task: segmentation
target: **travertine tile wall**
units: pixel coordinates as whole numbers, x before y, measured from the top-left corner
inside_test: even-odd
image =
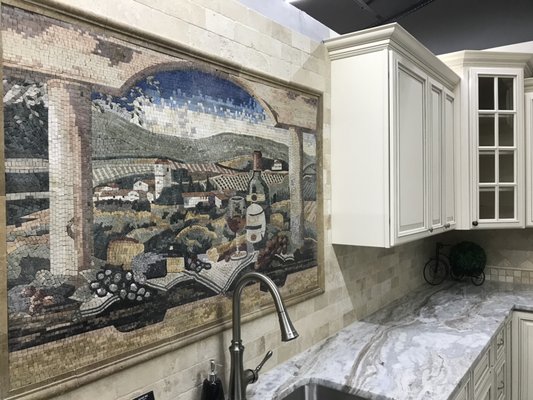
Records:
[[[487,255],[487,263],[485,272],[487,280],[515,283],[533,284],[533,229],[506,229],[502,230],[459,231],[451,232],[442,238],[449,243],[455,243],[461,241],[471,241],[480,245],[485,251]]]
[[[433,247],[433,240],[420,241],[390,250],[331,246],[330,223],[330,190],[329,167],[330,163],[329,98],[329,63],[325,49],[322,45],[265,18],[234,0],[181,0],[177,1],[119,0],[111,2],[104,0],[49,0],[45,3],[62,4],[76,12],[92,14],[137,30],[148,32],[214,58],[224,60],[247,69],[305,86],[324,93],[323,154],[323,173],[325,294],[293,306],[289,311],[301,336],[296,342],[281,344],[275,315],[268,315],[243,325],[243,336],[246,345],[245,360],[247,365],[254,366],[269,348],[276,353],[264,369],[271,368],[350,323],[365,316],[422,284],[422,268]],[[61,400],[78,400],[98,398],[102,400],[130,399],[152,389],[157,400],[185,399],[199,399],[199,388],[208,368],[210,358],[216,358],[223,366],[220,371],[223,375],[229,368],[228,347],[231,333],[224,332],[136,366],[113,374],[55,398]]]

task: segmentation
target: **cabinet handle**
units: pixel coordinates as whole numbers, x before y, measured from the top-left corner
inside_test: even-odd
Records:
[[[500,347],[504,345],[504,340],[502,337],[499,341],[498,339],[497,346]]]
[[[451,224],[450,223],[446,223],[444,226],[444,228],[448,229],[449,227],[450,229]]]
[[[497,388],[497,390],[503,390],[505,386],[504,381],[501,381]]]
[[[478,221],[473,221],[472,224],[474,226],[478,226]]]
[[[430,227],[429,230],[430,233],[432,233],[434,229],[432,228],[434,227]]]

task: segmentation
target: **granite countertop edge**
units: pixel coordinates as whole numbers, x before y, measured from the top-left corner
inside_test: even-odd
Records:
[[[483,286],[477,287],[465,283],[447,282],[441,286],[433,287],[425,285],[367,317],[350,325],[262,375],[257,383],[248,387],[247,400],[280,400],[302,385],[317,384],[373,400],[447,400],[455,394],[498,332],[514,311],[533,312],[533,286],[493,282],[486,282]]]

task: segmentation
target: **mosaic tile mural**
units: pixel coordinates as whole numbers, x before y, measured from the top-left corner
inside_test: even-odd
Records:
[[[250,270],[262,271],[293,296],[318,288],[317,245],[317,97],[218,69],[197,61],[171,56],[114,38],[101,32],[3,5],[2,18],[6,198],[7,268],[11,388],[20,388],[135,351],[229,317],[206,311],[206,304],[230,293],[238,276]],[[60,346],[75,356],[51,358],[45,353]],[[191,313],[186,321],[173,318],[180,309]],[[122,343],[110,350],[98,345],[105,341]],[[33,373],[38,364],[46,365],[47,372]],[[29,356],[33,359],[31,368],[26,364]],[[194,307],[203,307],[202,312],[194,313]],[[157,335],[151,328],[158,325]]]

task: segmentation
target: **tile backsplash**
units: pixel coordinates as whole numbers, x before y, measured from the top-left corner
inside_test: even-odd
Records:
[[[514,283],[533,284],[533,229],[499,229],[497,230],[459,231],[451,232],[443,236],[443,240],[452,243],[463,241],[471,241],[480,245],[485,251],[487,255],[487,263],[485,271],[487,280]]]

